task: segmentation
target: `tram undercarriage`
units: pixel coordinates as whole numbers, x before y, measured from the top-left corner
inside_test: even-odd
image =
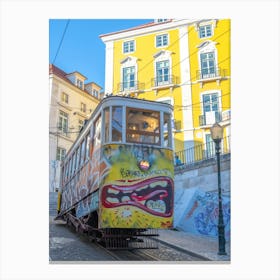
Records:
[[[107,249],[114,250],[118,250],[125,249],[123,250],[144,249],[158,249],[158,243],[157,238],[159,235],[157,229],[149,229],[117,228],[109,228],[101,229],[97,227],[98,221],[98,216],[96,211],[90,214],[86,217],[80,218],[75,217],[75,214],[69,212],[64,215],[63,218],[67,223],[71,227],[75,228],[76,232],[79,232],[88,236],[91,241],[99,243]]]

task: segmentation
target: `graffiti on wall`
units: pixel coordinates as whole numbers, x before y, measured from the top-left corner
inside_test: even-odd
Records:
[[[110,172],[105,176],[101,172],[102,184],[100,192],[100,199],[101,203],[100,208],[101,212],[100,227],[143,228],[167,228],[172,226],[173,218],[173,191],[174,193],[173,177],[172,152],[145,146],[129,145],[108,145],[103,148],[103,157],[110,166]]]
[[[218,236],[218,226],[217,228],[218,220],[218,197],[217,193],[204,192],[200,190],[195,193],[193,200],[192,199],[187,207],[187,210],[179,222],[178,227],[186,231],[196,234],[211,236]],[[230,198],[225,196],[222,197],[223,213],[223,217],[225,228],[225,236],[227,240],[230,238]]]

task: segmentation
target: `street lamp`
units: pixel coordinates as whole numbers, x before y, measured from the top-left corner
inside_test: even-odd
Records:
[[[213,140],[215,143],[216,154],[217,158],[218,178],[218,209],[219,213],[218,220],[218,232],[219,248],[218,255],[226,255],[225,246],[225,232],[224,227],[225,229],[223,218],[222,202],[221,191],[221,186],[220,165],[220,144],[221,140],[223,137],[223,127],[217,123],[216,123],[210,128],[211,132],[211,136]]]

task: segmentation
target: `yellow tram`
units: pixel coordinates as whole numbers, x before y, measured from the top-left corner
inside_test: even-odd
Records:
[[[102,100],[84,127],[63,161],[62,166],[58,212],[57,218],[62,218],[79,228],[90,233],[93,237],[106,243],[106,247],[130,247],[138,241],[143,244],[143,236],[156,235],[152,230],[172,228],[173,222],[174,186],[173,179],[174,175],[172,134],[171,121],[173,109],[171,105],[165,103],[150,101],[127,97],[109,96]]]

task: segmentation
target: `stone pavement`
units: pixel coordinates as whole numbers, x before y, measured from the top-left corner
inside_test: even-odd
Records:
[[[218,237],[211,237],[201,236],[190,234],[186,232],[174,230],[159,230],[159,242],[166,243],[171,246],[185,250],[191,253],[195,256],[199,255],[212,261],[217,261],[230,262],[230,241],[226,241],[226,251],[227,255],[223,256],[217,254],[218,250]]]

